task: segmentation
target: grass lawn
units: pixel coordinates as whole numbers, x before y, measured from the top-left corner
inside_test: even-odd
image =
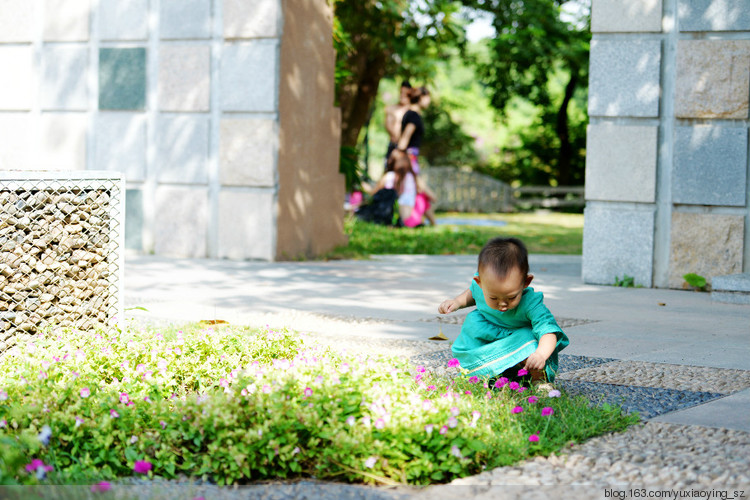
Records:
[[[498,236],[513,236],[525,241],[530,253],[555,254],[582,254],[583,215],[547,212],[534,213],[485,214],[441,213],[438,217],[449,217],[453,219],[491,220],[505,222],[503,226],[448,224],[417,228],[395,228],[362,222],[354,217],[349,217],[345,222],[345,230],[349,238],[348,245],[340,247],[324,256],[329,259],[356,258],[366,258],[371,255],[384,254],[422,254],[437,255],[460,254],[477,254],[490,238]]]

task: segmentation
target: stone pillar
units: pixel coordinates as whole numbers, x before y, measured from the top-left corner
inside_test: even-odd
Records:
[[[583,280],[588,283],[613,284],[616,277],[633,276],[637,285],[678,288],[684,287],[683,275],[692,272],[706,277],[711,284],[711,277],[750,271],[750,210],[747,205],[750,186],[748,143],[750,84],[750,11],[745,0],[593,0],[589,98],[590,121],[587,140],[586,195],[583,254]]]
[[[33,0],[5,0],[0,3],[0,135],[0,169],[104,170],[121,172],[127,182],[126,248],[170,256],[268,260],[317,255],[343,242],[344,179],[338,172],[339,128],[333,95],[332,11],[325,0]]]

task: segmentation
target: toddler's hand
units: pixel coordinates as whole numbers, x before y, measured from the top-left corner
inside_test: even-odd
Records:
[[[541,354],[534,352],[527,358],[524,367],[527,370],[541,370],[545,367],[547,359]]]
[[[444,301],[440,304],[438,308],[438,312],[442,314],[447,314],[456,310],[459,309],[458,303],[453,299],[449,299]]]

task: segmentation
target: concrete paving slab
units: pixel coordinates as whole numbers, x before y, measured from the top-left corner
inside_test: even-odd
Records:
[[[750,388],[698,406],[670,413],[656,417],[651,421],[677,424],[724,428],[750,432],[750,414],[747,410],[750,406]],[[744,407],[745,411],[739,411]]]

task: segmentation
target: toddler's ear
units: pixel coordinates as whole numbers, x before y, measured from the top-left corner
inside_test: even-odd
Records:
[[[479,276],[480,275],[475,275],[473,278],[473,279],[481,288],[481,282]]]
[[[532,274],[528,274],[525,281],[525,287],[528,287],[531,283],[532,282],[534,277]]]

